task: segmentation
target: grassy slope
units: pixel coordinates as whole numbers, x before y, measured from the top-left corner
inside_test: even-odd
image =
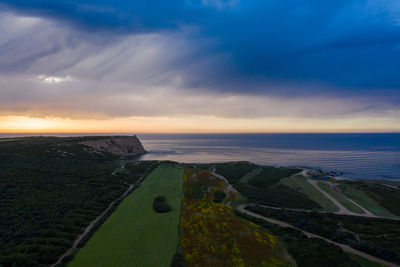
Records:
[[[357,263],[363,267],[384,267],[387,265],[385,265],[370,261],[371,260],[366,259],[354,254],[350,254],[350,255]]]
[[[334,198],[346,208],[350,211],[354,212],[355,213],[362,214],[363,212],[360,208],[355,205],[341,196],[335,192],[331,190],[330,186],[327,184],[322,182],[318,182],[317,184],[319,188],[320,188]]]
[[[337,211],[338,211],[338,208],[328,199],[320,192],[310,184],[306,181],[304,177],[300,175],[297,176],[285,178],[281,179],[280,182],[290,187],[303,193],[309,197],[312,200],[317,203],[326,211],[332,212]]]
[[[346,185],[345,188],[344,193],[350,198],[374,214],[378,216],[389,217],[396,217],[396,216],[381,206],[379,203],[372,199],[365,193],[349,185]]]
[[[170,165],[163,165],[154,170],[145,180],[140,187],[125,199],[117,209],[101,227],[87,244],[75,257],[68,266],[167,266],[170,264],[178,244],[178,232],[183,180],[183,168]],[[152,206],[154,198],[162,194],[167,198],[168,204],[172,207],[172,211],[167,213],[161,214],[154,212]]]

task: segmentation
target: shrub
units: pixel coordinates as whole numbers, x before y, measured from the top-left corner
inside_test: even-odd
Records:
[[[153,204],[153,208],[156,212],[161,213],[165,213],[171,211],[171,207],[168,204],[166,200],[165,196],[159,196],[155,198]]]
[[[214,202],[219,203],[221,203],[226,196],[226,193],[222,191],[221,191],[218,190],[214,192]]]

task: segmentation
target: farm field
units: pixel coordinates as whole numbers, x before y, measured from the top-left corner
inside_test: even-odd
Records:
[[[355,213],[362,214],[363,212],[360,208],[355,205],[340,195],[333,191],[331,189],[329,184],[322,182],[317,182],[318,187],[320,188],[331,196],[335,199],[346,208],[350,211]]]
[[[260,227],[244,219],[238,217],[234,215],[231,206],[226,204],[235,199],[236,195],[226,187],[226,184],[221,180],[212,176],[209,171],[203,170],[187,169],[185,172],[185,183],[182,207],[180,245],[184,252],[184,260],[187,266],[290,266],[294,263],[294,259],[289,256],[278,237],[267,233]],[[222,203],[218,203],[214,202],[214,191],[225,191],[226,196]]]
[[[178,235],[182,193],[183,179],[183,168],[176,165],[161,165],[150,174],[143,182],[141,187],[137,189],[123,201],[116,210],[87,243],[76,255],[68,266],[169,266],[176,251],[178,244]],[[154,198],[161,195],[165,196],[172,210],[167,213],[156,213],[152,207]]]
[[[331,201],[327,198],[313,186],[307,182],[305,177],[301,175],[298,175],[294,177],[283,178],[279,182],[301,192],[307,196],[307,197],[320,205],[325,211],[332,212],[338,211],[338,207]]]

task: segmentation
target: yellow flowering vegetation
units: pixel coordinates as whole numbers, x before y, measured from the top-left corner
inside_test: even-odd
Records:
[[[289,266],[280,247],[275,236],[268,234],[255,224],[234,215],[231,207],[226,203],[236,198],[235,192],[231,192],[222,180],[215,177],[208,170],[188,169],[185,172],[183,197],[181,219],[180,240],[180,244],[184,252],[186,266]],[[225,191],[226,197],[222,203],[215,203],[213,200],[215,190]]]

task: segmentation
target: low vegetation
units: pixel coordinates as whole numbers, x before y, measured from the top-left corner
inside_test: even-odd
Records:
[[[366,259],[354,254],[350,254],[351,257],[362,267],[386,267],[388,266],[379,263],[373,262],[367,259]]]
[[[284,228],[257,218],[243,214],[238,211],[234,211],[237,215],[255,223],[263,227],[263,229],[272,234],[280,237],[285,244],[289,253],[295,260],[298,267],[307,267],[311,266],[316,267],[335,267],[339,266],[344,267],[348,267],[361,266],[351,257],[340,248],[320,239],[306,237],[301,231],[290,228]]]
[[[252,177],[246,182],[242,182],[241,177],[247,173],[261,167],[262,166],[241,162],[239,163],[226,163],[222,165],[222,171],[220,171],[220,165],[217,165],[216,173],[221,173],[245,199],[244,201],[264,205],[290,208],[315,209],[320,209],[322,207],[303,193],[280,182],[285,177],[290,176],[296,173],[300,172],[300,170],[295,168],[263,166],[261,172]],[[245,166],[244,171],[236,171],[240,166]],[[232,171],[228,171],[230,166],[232,166]]]
[[[277,167],[265,166],[259,174],[249,179],[248,184],[251,185],[258,187],[267,188],[273,185],[278,182],[283,178],[292,176],[294,174],[298,173],[302,170],[300,169],[284,167]]]
[[[185,181],[183,205],[181,220],[181,232],[180,243],[184,253],[184,258],[186,266],[288,266],[288,255],[285,256],[284,249],[276,237],[265,232],[257,226],[241,218],[236,217],[233,213],[231,206],[227,205],[223,202],[217,203],[213,201],[214,197],[213,193],[217,190],[222,191],[226,186],[223,181],[212,177],[209,171],[189,169],[185,171]],[[225,201],[229,201],[236,196],[230,191]]]
[[[320,188],[328,194],[335,199],[347,209],[352,212],[360,214],[364,213],[363,210],[348,200],[344,197],[337,193],[332,190],[331,189],[330,185],[324,182],[318,182],[317,185]]]
[[[322,210],[330,212],[334,212],[339,210],[337,206],[330,200],[319,191],[312,185],[306,181],[306,178],[302,175],[297,175],[297,176],[281,179],[280,183],[281,183],[288,186],[294,190],[295,190],[302,193],[308,197],[308,199],[312,200],[313,202],[318,203],[318,206],[322,208]]]
[[[400,187],[390,186],[378,183],[358,181],[342,181],[345,193],[350,196],[356,201],[361,204],[368,209],[373,213],[380,216],[395,217],[400,217]]]
[[[70,261],[70,266],[170,266],[243,266],[289,266],[296,261],[298,266],[378,266],[357,256],[344,253],[341,249],[322,240],[306,238],[300,231],[276,226],[261,220],[234,212],[228,204],[238,199],[238,195],[222,180],[212,175],[211,170],[215,167],[216,173],[225,177],[247,202],[274,207],[313,210],[313,212],[304,212],[248,207],[254,212],[289,223],[299,228],[350,246],[380,258],[400,264],[400,221],[320,213],[316,210],[337,211],[337,207],[301,175],[294,175],[301,171],[297,168],[261,166],[246,162],[239,162],[211,164],[199,164],[185,170],[181,165],[171,162],[162,164],[156,161],[127,162],[109,153],[96,151],[78,143],[95,137],[73,138],[35,137],[0,141],[0,266],[43,266],[55,263],[72,245],[74,241],[94,219],[102,213],[132,185],[134,191],[124,199],[117,202],[81,241],[73,253],[64,258],[62,265]],[[336,181],[344,194],[376,215],[391,217],[400,216],[400,189],[389,185],[359,181]],[[330,188],[328,184],[319,182],[318,186],[337,200],[350,211],[361,213],[361,209]]]
[[[182,195],[183,177],[183,168],[176,165],[169,164],[159,166],[143,181],[142,186],[137,189],[126,198],[104,224],[99,229],[88,242],[76,255],[68,266],[170,266],[178,245],[178,239],[179,221]],[[153,205],[154,199],[158,196],[164,196],[168,201],[172,211],[165,213],[158,213],[153,210]]]
[[[159,213],[165,213],[171,211],[171,207],[169,206],[165,197],[166,196],[159,196],[155,198],[153,202],[153,207],[154,211],[155,211]]]
[[[245,208],[269,218],[274,218],[286,222],[303,230],[322,236],[339,243],[346,244],[356,249],[383,259],[400,264],[400,221],[387,219],[367,218],[363,217],[340,215],[333,214],[312,212],[313,213],[282,210],[276,210],[259,207],[249,207]]]
[[[77,236],[81,234],[88,225],[107,208],[110,203],[120,197],[128,188],[127,183],[133,182],[127,175],[111,175],[119,166],[118,162],[119,158],[107,153],[97,153],[77,143],[83,138],[33,137],[35,138],[20,138],[10,142],[0,142],[0,266],[41,266],[55,263],[72,245]],[[132,170],[133,175],[145,175],[146,170],[139,174]]]
[[[226,197],[226,193],[223,191],[218,190],[214,192],[214,197],[213,201],[217,203],[219,203],[223,202],[224,198]]]
[[[216,173],[221,175],[228,179],[229,183],[233,184],[238,183],[243,176],[255,169],[258,168],[258,165],[252,163],[246,162],[231,162],[227,163],[223,163],[215,164],[216,169]]]

